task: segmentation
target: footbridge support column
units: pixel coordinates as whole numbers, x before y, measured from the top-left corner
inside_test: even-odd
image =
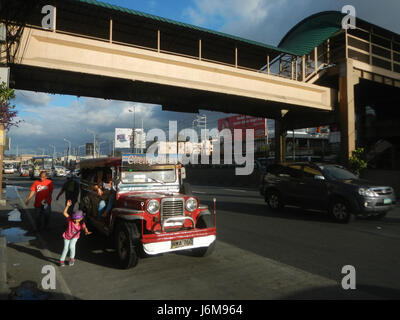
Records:
[[[340,160],[343,165],[347,165],[350,156],[355,149],[356,145],[355,118],[355,99],[354,88],[360,78],[355,74],[352,61],[346,58],[346,61],[340,65],[339,86],[339,120],[341,135],[341,143]]]

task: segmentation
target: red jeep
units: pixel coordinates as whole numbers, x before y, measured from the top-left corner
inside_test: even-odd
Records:
[[[136,266],[142,254],[153,255],[181,250],[190,250],[193,255],[204,256],[211,254],[214,249],[216,240],[216,230],[215,199],[213,212],[205,205],[200,205],[199,199],[191,194],[190,185],[182,182],[185,178],[185,168],[180,164],[147,164],[144,156],[129,155],[121,158],[106,158],[80,161],[80,182],[81,190],[80,207],[86,214],[86,219],[89,224],[100,232],[113,238],[118,258],[122,268],[128,268]],[[103,199],[94,190],[96,186],[103,182],[106,176],[112,179],[116,190],[104,193],[103,198],[105,202],[112,192],[115,200],[111,211],[106,218],[99,217],[98,212],[99,202]]]

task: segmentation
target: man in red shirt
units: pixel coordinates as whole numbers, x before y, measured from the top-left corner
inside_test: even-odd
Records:
[[[34,207],[35,207],[36,221],[36,225],[38,232],[44,228],[48,229],[49,222],[51,211],[51,204],[53,188],[53,184],[51,180],[47,179],[46,172],[42,171],[40,174],[40,179],[34,182],[30,189],[31,191],[26,201],[26,205],[28,205],[30,200],[36,193]]]

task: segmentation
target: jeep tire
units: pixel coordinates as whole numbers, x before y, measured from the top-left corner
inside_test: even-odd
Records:
[[[196,257],[205,257],[209,256],[214,252],[216,244],[216,240],[213,240],[215,241],[209,245],[211,246],[197,248],[192,250],[192,255]],[[205,215],[200,217],[197,223],[196,228],[202,229],[209,228],[214,226],[214,222],[212,218],[214,216],[210,215]]]
[[[128,269],[134,267],[138,264],[139,258],[137,251],[137,247],[139,243],[140,239],[139,233],[137,228],[135,224],[124,221],[118,221],[115,230],[114,237],[115,247],[120,266],[123,269]]]

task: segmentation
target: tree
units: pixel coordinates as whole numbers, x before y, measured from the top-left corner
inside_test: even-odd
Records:
[[[6,83],[2,82],[0,86],[0,121],[4,126],[4,130],[9,130],[13,126],[18,126],[21,120],[15,120],[19,112],[15,109],[15,105],[10,104],[10,100],[15,98],[14,90],[7,87]]]
[[[0,139],[4,141],[0,141],[0,200],[2,200],[2,170],[4,154],[4,142],[5,138],[4,131],[8,129],[13,126],[17,126],[21,121],[16,119],[18,113],[19,112],[15,110],[15,106],[10,104],[10,100],[15,98],[14,90],[9,88],[3,81],[0,86]]]
[[[352,155],[349,160],[349,167],[352,172],[357,175],[359,175],[361,171],[367,168],[367,162],[363,159],[365,159],[365,152],[364,148],[359,148],[352,152]]]

